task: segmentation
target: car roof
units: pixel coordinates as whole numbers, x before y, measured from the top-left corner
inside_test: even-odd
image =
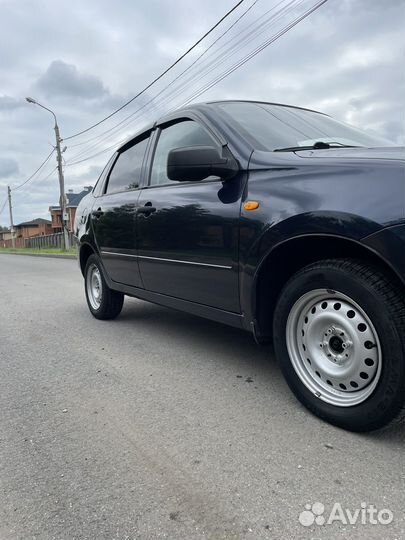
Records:
[[[239,99],[237,100],[219,100],[206,102],[203,104],[208,105],[212,104],[241,103],[260,104],[269,105],[283,107],[293,108],[307,111],[325,115],[325,113],[312,109],[298,106],[281,103],[275,102],[270,102],[258,100],[243,100]]]
[[[274,102],[270,102],[255,100],[249,100],[234,99],[230,100],[219,100],[194,103],[167,113],[162,116],[154,122],[146,124],[142,129],[131,136],[121,145],[117,149],[118,152],[124,150],[135,139],[155,127],[155,126],[180,116],[184,113],[189,113],[203,111],[210,107],[212,105],[218,105],[232,103],[242,103],[268,105],[290,108],[312,112],[328,116],[324,113],[308,108]]]

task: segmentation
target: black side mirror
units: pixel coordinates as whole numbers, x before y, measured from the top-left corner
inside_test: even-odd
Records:
[[[197,181],[202,180],[210,176],[217,176],[225,180],[235,175],[239,169],[236,161],[230,154],[229,150],[225,147],[222,154],[228,154],[223,156],[218,148],[209,146],[192,146],[174,149],[169,152],[167,163],[167,175],[169,179],[177,181]]]

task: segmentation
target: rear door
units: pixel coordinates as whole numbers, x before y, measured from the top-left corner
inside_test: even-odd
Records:
[[[238,270],[239,226],[242,189],[242,174],[226,182],[216,177],[210,177],[202,181],[186,182],[171,181],[166,174],[168,152],[173,149],[186,146],[201,145],[220,146],[214,135],[196,121],[184,119],[180,122],[164,126],[156,134],[157,143],[154,152],[148,184],[142,191],[138,203],[137,229],[139,266],[145,289],[167,295],[234,312],[240,312]]]
[[[95,199],[91,216],[95,238],[103,264],[109,276],[113,281],[137,287],[142,287],[138,263],[136,256],[136,212],[143,172],[143,163],[149,140],[149,132],[133,141],[121,149],[108,175],[100,196]]]

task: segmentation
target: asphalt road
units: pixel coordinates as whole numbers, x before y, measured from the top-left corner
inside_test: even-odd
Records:
[[[325,424],[303,409],[288,390],[270,348],[258,348],[249,334],[208,321],[128,298],[121,316],[113,322],[100,322],[91,317],[85,304],[82,279],[75,261],[0,254],[0,394],[1,416],[0,443],[0,539],[84,539],[105,540],[159,539],[188,540],[320,538],[405,539],[405,470],[404,455],[405,427],[377,434],[356,435]],[[336,509],[329,524],[305,526],[298,519],[306,504],[322,503],[326,521],[334,504],[340,503],[343,515]],[[393,512],[390,525],[364,523],[361,502]],[[362,513],[354,526],[349,524],[345,509]],[[311,520],[314,514],[306,513],[300,520]],[[379,517],[389,521],[387,512]]]

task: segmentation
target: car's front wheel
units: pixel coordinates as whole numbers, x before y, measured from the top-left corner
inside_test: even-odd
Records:
[[[338,426],[355,431],[368,431],[380,428],[396,418],[402,418],[405,398],[405,304],[404,291],[379,269],[356,261],[338,259],[318,262],[305,267],[293,276],[283,289],[276,307],[274,318],[274,344],[283,372],[290,387],[301,402],[316,415]]]
[[[109,288],[103,276],[99,260],[97,256],[93,254],[88,258],[85,269],[84,275],[86,299],[89,308],[93,316],[98,319],[105,320],[116,318],[120,313],[123,307],[124,295]]]

